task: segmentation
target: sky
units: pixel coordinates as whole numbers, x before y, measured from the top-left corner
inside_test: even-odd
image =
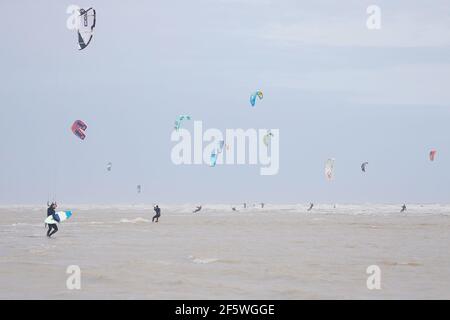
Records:
[[[450,203],[450,89],[450,21],[448,1],[352,1],[249,0],[105,1],[0,1],[2,12],[0,63],[0,204],[41,204],[53,199],[63,203],[123,204],[132,203],[224,203],[260,202],[273,203]],[[171,160],[173,122],[180,114],[189,114],[205,128],[230,129],[279,129],[280,169],[277,175],[261,177],[259,165],[228,166],[188,165],[175,166]],[[78,51],[76,32],[67,28],[67,7],[73,4],[86,8],[93,6],[98,14],[92,43],[84,50]],[[367,29],[367,8],[374,3],[381,9],[381,30]],[[87,137],[83,142],[72,134],[70,127],[77,118],[87,122]],[[325,179],[324,165],[327,158],[335,158],[335,178],[331,183]],[[249,105],[249,95],[258,89],[265,93],[254,109]],[[437,150],[436,161],[429,162],[428,153],[433,148]],[[362,174],[360,164],[369,161],[367,173]],[[108,162],[113,162],[112,172],[105,170]],[[142,193],[135,192],[137,184],[142,185]],[[183,125],[192,131],[192,121]]]

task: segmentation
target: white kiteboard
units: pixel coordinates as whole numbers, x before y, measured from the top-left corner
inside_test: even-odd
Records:
[[[54,214],[59,218],[59,221],[55,220],[53,216],[48,216],[45,220],[44,222],[47,224],[54,224],[59,223],[68,219],[72,216],[72,212],[70,211],[59,211]]]

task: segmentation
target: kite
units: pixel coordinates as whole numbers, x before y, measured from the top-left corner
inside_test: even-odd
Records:
[[[79,138],[83,141],[86,137],[85,130],[87,129],[87,125],[82,121],[80,120],[76,120],[73,124],[71,128],[72,132]]]
[[[270,139],[274,136],[269,130],[268,132],[265,136],[264,134],[263,141],[263,142],[267,148],[269,145]]]
[[[263,99],[263,95],[262,91],[259,90],[257,91],[250,96],[250,102],[253,107],[255,106],[257,96],[260,100]]]
[[[223,149],[225,145],[224,140],[219,140],[217,143],[217,147],[211,152],[210,161],[210,166],[213,167],[215,166],[218,158],[218,155],[223,152]]]
[[[333,158],[331,158],[327,160],[325,166],[325,175],[328,181],[330,181],[333,179],[334,173],[334,163],[335,159]]]
[[[182,123],[182,121],[187,120],[191,120],[191,116],[187,115],[180,115],[175,122],[175,126],[174,127],[177,132],[180,128]]]
[[[364,172],[366,172],[366,167],[368,164],[368,162],[365,162],[361,164],[361,170]]]
[[[430,161],[434,161],[435,157],[437,151],[433,149],[433,150],[430,151],[429,156]]]
[[[77,30],[78,34],[78,38],[79,50],[85,49],[90,43],[93,37],[93,31],[95,27],[96,23],[96,11],[92,8],[86,9],[88,10],[82,9],[79,10],[79,24]]]

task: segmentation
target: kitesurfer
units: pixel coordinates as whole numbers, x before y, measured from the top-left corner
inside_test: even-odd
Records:
[[[405,204],[403,204],[403,205],[400,212],[403,212],[407,210],[405,209],[407,209]]]
[[[307,211],[311,211],[314,206],[314,204],[312,203],[310,203],[310,206],[307,210]]]
[[[192,212],[195,213],[199,212],[202,208],[202,206],[197,206],[195,210]]]
[[[48,228],[49,228],[47,232],[47,237],[49,237],[49,238],[58,231],[58,228],[56,223],[52,223],[54,224],[48,224]],[[52,203],[48,206],[47,213],[47,217],[52,216],[53,216],[54,220],[58,220],[56,219],[55,218],[55,210],[57,206],[57,204],[56,203]]]
[[[154,205],[154,210],[156,214],[152,219],[152,221],[153,223],[156,218],[156,222],[158,222],[160,215],[161,211],[158,205],[156,205],[155,207]]]

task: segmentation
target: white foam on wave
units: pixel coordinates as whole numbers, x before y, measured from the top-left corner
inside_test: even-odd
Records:
[[[199,203],[195,204],[159,204],[162,211],[162,216],[167,215],[201,216],[208,215],[224,215],[267,214],[306,214],[311,216],[330,215],[345,215],[388,216],[392,215],[413,216],[441,215],[450,216],[450,204],[407,204],[407,211],[400,214],[401,204],[373,204],[369,203],[361,204],[348,204],[340,203],[332,204],[330,203],[326,204],[316,203],[312,209],[308,212],[309,204],[265,204],[264,209],[257,203],[248,203],[245,209],[242,204],[216,204]],[[97,205],[93,204],[77,205],[72,205],[64,204],[64,208],[69,208],[74,212],[74,216],[78,216],[82,217],[86,212],[96,211],[96,213],[108,215],[117,211],[121,212],[125,215],[130,214],[140,215],[145,214],[154,215],[152,204],[127,205],[123,204],[113,205]],[[28,206],[0,206],[0,209],[9,211],[7,213],[17,213],[23,215],[23,210],[31,212],[30,218],[36,216],[34,211],[43,211],[42,216],[45,216],[45,208]],[[143,221],[123,219],[121,222],[127,223],[148,222]],[[203,205],[200,212],[193,214],[194,209],[199,205]],[[238,211],[232,211],[233,206]]]
[[[207,264],[217,262],[220,260],[217,258],[199,258],[194,256],[190,256],[188,257],[193,263],[200,264]]]
[[[241,205],[236,206],[220,204],[204,204],[202,210],[194,215],[232,214],[234,215],[257,214],[296,214],[321,215],[354,215],[379,216],[400,215],[401,204],[316,204],[312,210],[308,212],[309,204],[266,204],[263,209],[257,205],[248,204],[246,209]],[[442,215],[450,215],[450,205],[446,204],[407,204],[407,211],[402,215],[411,216]],[[163,213],[186,215],[193,215],[192,212],[196,205],[190,204],[182,205],[160,205]],[[231,207],[236,207],[237,211],[233,211]]]
[[[38,223],[40,224],[34,223],[27,223],[17,222],[19,223],[14,223],[9,226],[15,227],[28,226],[37,227],[41,227],[43,226],[43,222],[42,224]]]
[[[134,224],[139,223],[147,223],[151,221],[140,217],[137,218],[133,219],[122,219],[121,218],[120,223],[130,223]]]

